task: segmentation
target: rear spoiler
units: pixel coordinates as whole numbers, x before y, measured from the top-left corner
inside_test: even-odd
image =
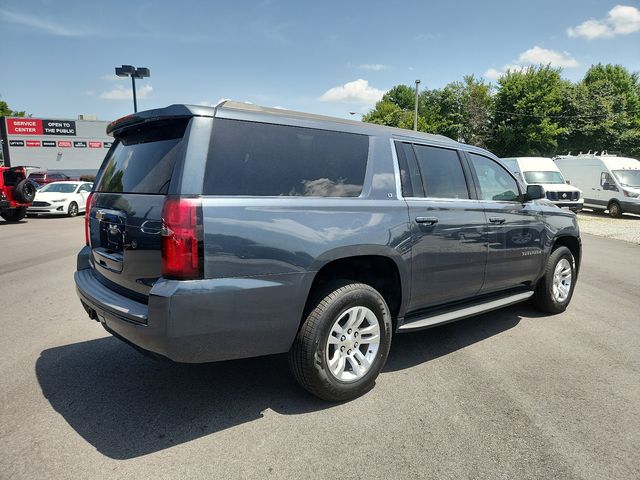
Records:
[[[176,104],[165,108],[142,111],[122,117],[110,123],[106,129],[106,133],[111,136],[116,136],[124,130],[133,126],[161,120],[191,118],[189,117],[200,116],[213,117],[215,110],[210,107]]]

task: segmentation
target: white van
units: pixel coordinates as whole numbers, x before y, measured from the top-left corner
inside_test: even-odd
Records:
[[[514,158],[503,158],[502,161],[517,177],[527,185],[531,184],[542,185],[545,191],[547,199],[556,205],[562,208],[568,208],[575,212],[581,211],[584,202],[583,195],[580,189],[573,185],[569,185],[552,159],[541,157],[516,157]]]
[[[607,209],[612,217],[619,217],[624,213],[631,213],[640,214],[640,161],[634,159],[612,155],[581,154],[575,156],[569,155],[556,157],[554,161],[566,178],[573,185],[582,189],[584,193],[584,206],[597,210],[603,211]]]

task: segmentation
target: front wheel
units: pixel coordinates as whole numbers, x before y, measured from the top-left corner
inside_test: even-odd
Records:
[[[71,202],[68,208],[68,216],[71,217],[75,217],[78,213],[78,206],[76,202]]]
[[[2,211],[0,214],[7,222],[18,222],[23,219],[26,215],[27,207],[21,207],[19,208],[15,208]]]
[[[576,276],[575,260],[570,250],[566,247],[560,246],[552,252],[547,262],[544,275],[540,280],[533,295],[532,300],[533,305],[540,310],[547,313],[557,314],[565,311],[571,300],[575,286]]]
[[[386,361],[391,343],[392,325],[389,309],[383,297],[369,285],[347,281],[329,284],[315,298],[289,353],[289,362],[292,373],[300,385],[318,397],[331,401],[343,401],[355,398],[370,390]]]
[[[615,202],[612,202],[608,207],[609,213],[611,217],[616,218],[620,218],[622,215],[622,209],[619,203]]]

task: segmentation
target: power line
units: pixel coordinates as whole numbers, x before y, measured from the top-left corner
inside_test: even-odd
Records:
[[[558,119],[581,118],[589,119],[592,118],[603,118],[619,116],[626,115],[632,115],[640,113],[640,111],[632,111],[616,112],[600,114],[588,115],[584,115],[580,114],[576,115],[568,115],[564,114],[558,115],[539,115],[516,112],[511,112],[499,110],[493,110],[494,112],[512,116],[528,117],[535,118],[553,118]]]

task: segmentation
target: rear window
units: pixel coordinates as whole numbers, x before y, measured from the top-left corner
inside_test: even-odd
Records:
[[[117,137],[115,144],[107,156],[99,174],[95,191],[102,192],[158,194],[167,194],[176,162],[182,150],[182,141],[188,120],[175,121],[154,122],[143,127],[129,129]]]
[[[203,192],[210,195],[356,197],[361,194],[365,175],[368,152],[368,137],[364,135],[324,130],[223,119],[215,119],[214,124],[212,144],[206,169]]]

